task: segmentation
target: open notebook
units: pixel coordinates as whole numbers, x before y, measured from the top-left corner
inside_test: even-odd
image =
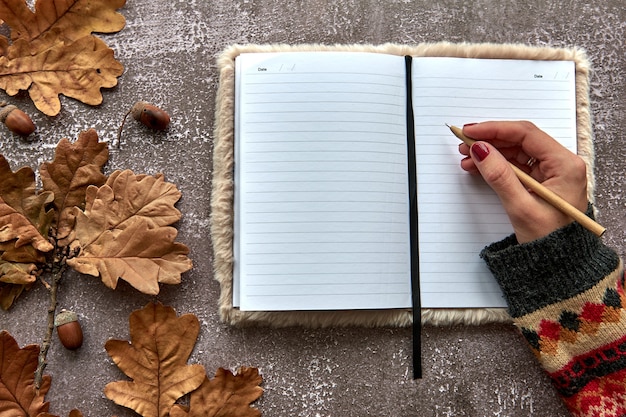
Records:
[[[234,55],[234,103],[234,177],[231,278],[229,310],[265,322],[277,311],[325,310],[320,317],[336,317],[337,311],[353,310],[348,316],[368,315],[384,317],[383,324],[391,317],[387,311],[411,309],[412,256],[418,255],[422,307],[426,309],[466,310],[505,307],[500,291],[478,254],[484,246],[511,233],[511,227],[494,193],[477,177],[469,175],[459,168],[458,141],[444,124],[460,124],[485,120],[529,119],[575,152],[577,145],[577,59],[481,59],[408,55],[329,50],[320,52],[280,51]],[[411,169],[417,176],[417,210],[411,208]],[[411,220],[417,219],[418,238],[411,239]]]

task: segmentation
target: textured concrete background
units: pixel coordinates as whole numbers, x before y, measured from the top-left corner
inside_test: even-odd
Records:
[[[210,376],[220,367],[256,366],[263,373],[265,394],[257,404],[264,416],[566,416],[567,412],[516,332],[506,325],[423,329],[424,379],[411,380],[411,345],[409,329],[233,329],[219,323],[216,308],[219,285],[212,279],[211,248],[208,236],[214,98],[217,86],[215,56],[230,43],[375,43],[396,42],[409,44],[432,41],[513,42],[535,45],[585,47],[593,63],[592,98],[597,159],[597,201],[600,222],[609,227],[605,240],[623,255],[626,251],[625,153],[622,134],[626,129],[626,48],[625,44],[626,12],[623,0],[542,0],[508,1],[484,0],[308,1],[290,0],[258,1],[213,0],[165,1],[130,0],[122,10],[128,24],[120,33],[102,36],[126,68],[118,87],[104,92],[104,103],[96,109],[64,98],[62,113],[51,119],[37,112],[25,96],[8,99],[32,114],[38,129],[34,142],[25,142],[0,129],[0,149],[15,170],[22,165],[35,166],[52,159],[54,147],[61,137],[76,138],[80,131],[94,126],[102,139],[112,141],[124,114],[138,98],[153,102],[168,110],[173,119],[168,133],[155,134],[134,123],[126,123],[121,150],[112,154],[106,171],[129,168],[138,173],[163,173],[183,191],[179,240],[190,247],[195,269],[184,275],[182,285],[164,287],[157,299],[175,308],[178,313],[195,313],[201,321],[201,333],[190,362],[203,364]],[[53,377],[48,397],[52,412],[65,417],[72,408],[80,408],[86,416],[136,415],[104,398],[103,389],[107,382],[126,378],[109,359],[103,347],[108,338],[128,339],[128,315],[152,300],[123,283],[113,292],[95,278],[70,273],[63,282],[59,306],[79,312],[86,340],[79,352],[68,352],[55,340],[50,352],[47,373]],[[43,287],[34,287],[8,312],[0,312],[0,328],[9,330],[21,346],[41,342],[44,332],[47,295]]]

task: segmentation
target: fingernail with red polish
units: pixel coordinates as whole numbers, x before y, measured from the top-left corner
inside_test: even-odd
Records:
[[[466,123],[468,124],[464,124],[463,127],[467,127],[476,125],[478,123]]]
[[[480,142],[475,142],[471,147],[471,151],[473,156],[477,158],[479,162],[484,160],[489,154],[489,149],[484,143]]]

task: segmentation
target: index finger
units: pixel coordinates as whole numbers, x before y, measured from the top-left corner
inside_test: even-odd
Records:
[[[570,152],[554,139],[531,122],[525,121],[490,121],[481,123],[466,125],[463,128],[463,133],[469,137],[478,140],[488,141],[497,147],[520,147],[525,153],[534,157],[540,160],[544,160],[561,152],[565,151]]]

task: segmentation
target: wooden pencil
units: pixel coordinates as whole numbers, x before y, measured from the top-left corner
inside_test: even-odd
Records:
[[[599,224],[555,193],[544,186],[532,177],[513,164],[509,162],[511,167],[522,184],[556,208],[573,219],[581,225],[593,233],[598,236],[602,236],[607,229]],[[471,147],[475,140],[469,138],[463,134],[461,128],[454,126],[447,125],[455,136]]]

